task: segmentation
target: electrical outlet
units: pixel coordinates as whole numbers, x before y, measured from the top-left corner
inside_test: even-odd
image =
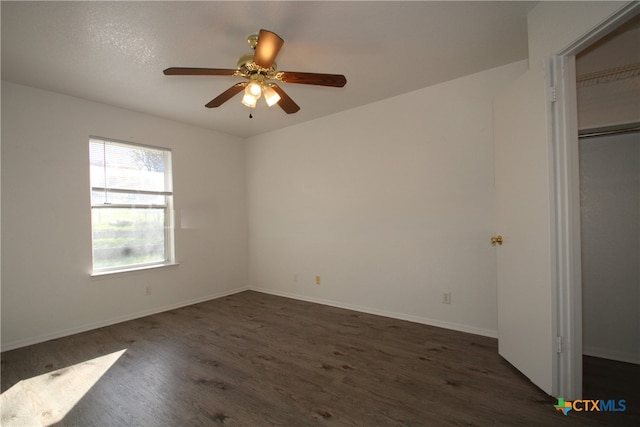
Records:
[[[151,288],[150,286],[146,286],[145,291],[145,295],[150,295],[151,293]]]
[[[315,278],[315,283],[316,285],[320,285],[321,283],[321,277],[318,275],[316,275]]]
[[[298,281],[298,275],[299,274],[295,273],[293,275],[293,282],[297,283]]]
[[[451,292],[446,292],[442,294],[442,303],[447,304],[451,304]]]

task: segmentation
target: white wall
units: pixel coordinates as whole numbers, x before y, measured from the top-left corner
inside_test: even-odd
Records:
[[[519,62],[257,137],[248,141],[247,159],[250,241],[250,287],[264,291],[493,336],[496,336],[496,268],[495,249],[488,241],[495,231],[492,216],[494,190],[493,169],[492,99],[497,90],[526,70],[526,62]],[[443,292],[452,292],[452,305],[441,303]],[[315,285],[315,275],[321,276],[321,285]]]
[[[531,66],[538,66],[547,58],[563,51],[582,38],[590,35],[591,31],[600,25],[626,5],[634,2],[624,1],[542,1],[528,14],[528,33],[529,61]]]
[[[580,144],[580,172],[581,200],[584,322],[583,330],[584,354],[640,364],[640,132],[583,139]]]
[[[248,248],[245,183],[245,142],[241,139],[215,132],[50,92],[2,82],[2,350],[8,349],[237,291],[246,287]],[[88,145],[88,135],[93,135],[171,148],[173,152],[174,196],[177,223],[175,235],[178,266],[147,271],[90,278],[91,253]],[[145,286],[151,286],[151,295],[145,296]]]

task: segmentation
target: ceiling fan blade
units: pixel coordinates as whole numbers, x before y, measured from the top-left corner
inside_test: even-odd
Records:
[[[287,114],[291,114],[295,113],[301,109],[278,85],[272,83],[268,84],[279,94],[281,98],[278,102],[278,104]]]
[[[278,53],[285,41],[275,33],[262,29],[259,32],[259,33],[253,61],[260,67],[268,69],[272,66]]]
[[[204,106],[208,108],[215,108],[220,106],[227,101],[240,92],[243,91],[247,84],[246,82],[241,82],[243,83],[238,83],[225,91]]]
[[[231,76],[235,74],[237,70],[231,69],[202,68],[182,67],[171,67],[164,70],[163,73],[166,75],[212,75]]]
[[[285,71],[287,72],[282,72],[280,80],[287,83],[294,83],[337,87],[343,87],[346,83],[346,79],[345,75],[298,72],[293,72]]]

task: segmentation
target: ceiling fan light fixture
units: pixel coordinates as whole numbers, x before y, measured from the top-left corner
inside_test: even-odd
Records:
[[[270,107],[276,104],[287,114],[295,113],[301,109],[278,84],[268,82],[273,79],[279,82],[322,86],[343,87],[346,83],[345,75],[302,72],[283,72],[278,70],[275,60],[284,42],[278,35],[270,31],[261,29],[258,35],[248,36],[248,42],[253,51],[240,56],[237,61],[237,69],[180,67],[169,67],[162,71],[166,75],[185,76],[189,75],[210,76],[236,76],[244,78],[249,82],[237,83],[206,104],[205,108],[214,108],[219,107],[241,92],[244,92],[241,104],[255,109],[257,101],[264,93],[266,103]]]
[[[279,94],[269,85],[264,85],[263,90],[263,91],[267,105],[270,107],[276,104],[280,101],[281,98]]]

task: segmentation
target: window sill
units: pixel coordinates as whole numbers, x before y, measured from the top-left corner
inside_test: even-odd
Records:
[[[101,271],[89,273],[91,277],[99,277],[108,276],[116,274],[140,272],[150,270],[161,269],[165,268],[176,267],[180,265],[179,263],[164,263],[166,264],[161,264],[146,266],[126,268],[115,270]]]

